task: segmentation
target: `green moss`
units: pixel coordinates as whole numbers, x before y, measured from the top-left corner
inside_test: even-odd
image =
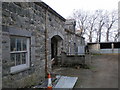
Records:
[[[103,55],[100,53],[94,53],[91,55]]]
[[[93,66],[89,66],[89,69],[94,70],[96,70],[96,67]]]

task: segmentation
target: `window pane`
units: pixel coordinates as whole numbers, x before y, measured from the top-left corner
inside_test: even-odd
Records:
[[[22,53],[21,56],[22,54],[22,64],[25,64],[26,62],[26,53]]]
[[[17,38],[17,51],[21,51],[21,39],[19,38]]]
[[[24,37],[23,42],[23,50],[27,50],[26,46],[27,42],[27,41]]]
[[[11,36],[10,39],[11,39],[10,43],[11,47],[10,50],[11,50],[10,54],[11,58],[11,66],[15,66],[23,64],[24,64],[28,63],[26,61],[28,56],[26,55],[28,55],[27,46],[27,38],[25,37],[21,37]],[[24,51],[26,52],[23,52]]]
[[[15,54],[11,54],[11,66],[15,66]]]
[[[20,65],[21,63],[20,58],[20,54],[16,54],[16,65]]]
[[[15,38],[13,37],[12,36],[10,45],[11,47],[11,51],[16,51],[15,42]]]

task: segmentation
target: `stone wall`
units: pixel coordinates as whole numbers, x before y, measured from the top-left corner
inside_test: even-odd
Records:
[[[63,52],[61,57],[62,59],[62,63],[61,61],[62,66],[66,66],[77,65],[81,65],[79,64],[84,65],[85,63],[85,55],[65,55],[67,54]]]
[[[92,45],[88,45],[89,52],[94,53],[100,53],[100,45],[98,44],[90,44]]]
[[[45,30],[47,30],[47,50],[48,66],[49,72],[51,69],[51,48],[50,50],[51,44],[51,37],[54,35],[58,35],[58,31],[61,35],[64,35],[64,19],[49,7],[48,9],[46,4],[37,2],[36,3],[30,2],[20,2],[22,3],[16,2],[3,2],[2,5],[3,5],[2,10],[2,23],[3,27],[2,32],[3,30],[2,43],[2,56],[3,54],[2,58],[3,64],[2,62],[3,68],[3,78],[2,76],[3,84],[3,88],[10,88],[23,87],[40,84],[45,78],[44,79],[45,75]],[[31,40],[30,47],[30,67],[27,69],[23,71],[15,73],[10,73],[11,62],[10,59],[10,38],[11,34],[10,33],[13,28],[14,32],[16,30],[21,32],[22,31],[23,32],[22,35],[25,35],[24,31],[27,32],[27,31],[30,32],[30,42]]]
[[[65,25],[66,23],[65,30],[65,48],[66,46],[65,50],[66,48],[66,53],[69,55],[73,55],[78,54],[78,47],[81,46],[85,46],[85,43],[84,38],[77,34],[75,34],[75,27],[76,23],[74,19],[68,19],[70,20],[66,20]]]
[[[48,56],[48,60],[51,60],[49,61],[51,62],[48,61],[48,63],[49,67],[48,65],[49,69],[48,67],[49,70],[47,71],[51,72],[51,63],[52,65],[51,58],[51,40],[54,36],[58,36],[63,40],[58,40],[58,52],[57,50],[59,56],[60,54],[62,49],[61,49],[63,46],[62,42],[63,44],[64,42],[64,30],[65,22],[62,20],[61,20],[57,17],[53,15],[51,14],[53,13],[48,12],[47,21],[47,26],[46,24],[47,28],[46,26],[48,34],[47,37],[47,46]]]
[[[66,31],[65,39],[66,43],[65,41],[66,53],[69,54],[75,54],[75,44],[74,46],[75,40],[75,35],[72,33],[68,31]]]
[[[2,21],[2,3],[0,1],[0,90],[2,87],[2,25],[1,27]]]
[[[2,36],[2,61],[3,73],[2,71],[3,88],[18,88],[30,86],[39,84],[43,82],[45,78],[45,60],[47,56],[47,63],[48,71],[51,72],[51,67],[52,63],[51,58],[51,40],[54,36],[58,40],[58,44],[57,51],[58,51],[57,56],[61,56],[61,52],[63,51],[67,53],[70,52],[74,55],[75,55],[77,51],[77,47],[81,45],[84,45],[84,38],[79,36],[75,34],[75,20],[68,20],[65,23],[65,19],[55,11],[43,2],[3,2],[2,5],[3,5],[2,10]],[[28,37],[30,40],[29,47],[30,45],[30,63],[29,67],[21,71],[15,72],[16,73],[11,73],[11,69],[12,63],[10,57],[10,38],[12,35],[17,36]],[[72,59],[68,60],[71,61],[71,60]]]
[[[66,24],[65,28],[68,30],[70,30],[70,31],[75,33],[76,20],[74,19],[67,19],[65,23]]]

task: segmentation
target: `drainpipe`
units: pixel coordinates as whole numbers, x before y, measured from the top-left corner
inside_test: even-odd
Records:
[[[47,68],[48,64],[48,62],[47,55],[48,57],[47,53],[48,49],[47,51],[47,33],[48,35],[47,26],[47,17],[48,5],[47,8],[45,10],[45,78],[47,78],[48,70],[48,66]]]

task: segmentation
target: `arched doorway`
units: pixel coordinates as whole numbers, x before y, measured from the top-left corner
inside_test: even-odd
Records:
[[[52,37],[51,40],[51,55],[52,63],[53,65],[57,65],[58,63],[58,56],[60,55],[61,51],[62,42],[62,38],[58,35],[56,35]]]

